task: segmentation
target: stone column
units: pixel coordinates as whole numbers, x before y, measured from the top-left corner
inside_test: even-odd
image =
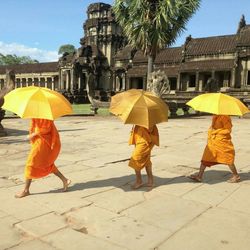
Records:
[[[126,81],[125,80],[125,74],[123,72],[122,77],[122,90],[125,90]]]
[[[64,70],[60,69],[59,78],[59,82],[58,86],[60,90],[64,89],[64,82],[63,71]]]
[[[195,89],[196,91],[200,91],[199,78],[199,73],[197,70],[195,78]]]
[[[248,71],[247,64],[247,60],[245,60],[244,64],[244,68],[243,73],[244,71],[243,75],[244,73],[243,78],[243,85],[246,86],[247,86],[247,77]]]
[[[211,76],[214,80],[215,78],[215,73],[214,69],[211,73]]]
[[[78,89],[81,89],[82,88],[81,83],[81,76],[79,74],[78,81]]]
[[[234,67],[231,71],[231,87],[234,88],[235,88],[235,77],[236,71]]]
[[[176,90],[179,91],[180,89],[180,85],[181,75],[179,72],[177,78],[177,83]]]
[[[145,75],[143,78],[143,90],[146,90],[147,88],[147,77]]]
[[[229,72],[224,72],[224,77],[223,86],[225,87],[229,87],[230,86],[229,81]]]
[[[51,86],[52,90],[55,90],[54,81],[54,77],[51,77]]]
[[[70,81],[69,76],[69,70],[66,70],[66,89],[68,92],[69,86],[69,79]]]
[[[74,69],[72,66],[72,69],[70,71],[70,87],[69,85],[70,90],[73,90],[74,84]]]
[[[126,75],[126,90],[129,90],[130,88],[130,80],[129,76]]]

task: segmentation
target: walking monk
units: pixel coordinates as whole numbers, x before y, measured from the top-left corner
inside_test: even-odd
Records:
[[[232,175],[228,182],[233,183],[240,181],[240,177],[238,173],[234,164],[235,155],[235,151],[231,139],[231,131],[232,125],[230,116],[226,115],[213,115],[212,124],[208,131],[208,140],[202,158],[199,172],[197,175],[193,175],[189,176],[192,180],[196,181],[201,182],[205,169],[216,164],[224,164],[228,166],[232,173]]]
[[[150,159],[151,155],[151,151],[154,146],[155,145],[159,146],[159,136],[157,127],[154,125],[152,128],[148,129],[141,126],[135,125],[132,130],[131,133],[129,140],[129,145],[135,145],[135,148],[129,162],[129,166],[133,168],[135,171],[136,176],[136,180],[134,184],[132,186],[133,189],[137,189],[143,186],[143,184],[141,174],[141,170],[145,167],[147,173],[148,179],[147,187],[152,187],[153,183],[152,164]]]
[[[61,179],[63,183],[63,191],[66,191],[70,182],[56,167],[54,163],[60,151],[61,145],[59,135],[53,121],[45,119],[32,119],[28,138],[29,137],[31,144],[31,150],[26,163],[25,170],[25,186],[23,191],[15,196],[17,198],[21,198],[26,196],[30,194],[29,190],[31,183],[32,179],[41,178],[53,173]]]

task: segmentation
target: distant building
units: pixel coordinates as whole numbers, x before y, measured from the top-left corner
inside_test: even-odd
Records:
[[[19,65],[8,67],[0,66],[0,88],[3,86],[5,77],[5,69],[10,68],[14,70],[16,74],[16,86],[20,87],[32,85],[43,86],[60,91],[72,96],[77,96],[86,95],[86,83],[90,72],[94,75],[96,96],[103,100],[107,100],[111,92],[126,90],[132,88],[141,88],[146,89],[147,58],[140,50],[136,51],[126,44],[126,40],[119,25],[115,21],[110,5],[103,3],[96,3],[89,5],[87,12],[88,17],[83,26],[84,32],[84,36],[80,41],[81,46],[75,54],[64,54],[59,60],[59,62]],[[238,29],[235,34],[202,38],[197,38],[187,37],[185,43],[179,47],[167,48],[163,50],[157,55],[154,68],[165,71],[170,81],[171,89],[173,94],[177,92],[199,92],[203,91],[209,78],[215,78],[221,90],[235,90],[250,91],[250,25],[246,25],[244,15],[240,20]]]

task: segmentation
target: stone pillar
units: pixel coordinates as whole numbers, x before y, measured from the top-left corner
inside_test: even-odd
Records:
[[[82,88],[81,84],[82,86],[81,81],[81,76],[79,76],[78,79],[78,89],[81,89]]]
[[[59,90],[65,89],[64,88],[64,80],[63,73],[64,73],[62,69],[60,69],[59,76],[59,81],[58,86]]]
[[[179,72],[177,78],[177,83],[176,90],[179,91],[180,89],[180,85],[181,75]]]
[[[197,70],[195,77],[195,89],[196,91],[200,91],[199,80],[199,73]]]
[[[131,85],[130,83],[130,79],[129,76],[126,75],[126,90],[129,90]]]
[[[61,85],[62,77],[61,75],[62,71],[59,67],[59,72],[58,79],[59,83],[58,81],[58,88],[61,89]]]
[[[74,86],[74,69],[72,66],[72,69],[70,71],[70,87],[69,85],[70,90],[73,90]]]
[[[52,90],[55,90],[54,81],[54,77],[51,77],[51,86]]]
[[[246,86],[247,86],[247,76],[248,72],[247,63],[249,61],[245,60],[244,63],[243,78],[243,85]]]
[[[69,72],[67,69],[66,74],[66,88],[67,92],[69,88],[69,79],[70,81],[69,76]]]
[[[215,78],[215,73],[214,69],[211,73],[211,76],[214,80]]]
[[[123,72],[122,77],[122,90],[125,90],[126,86],[125,87],[126,83],[125,79],[125,75]]]
[[[143,90],[147,90],[147,77],[145,75],[143,78]]]
[[[231,87],[234,88],[235,88],[235,77],[236,71],[234,67],[231,71]]]
[[[224,72],[224,77],[223,86],[225,87],[229,87],[230,83],[229,85],[229,72]]]

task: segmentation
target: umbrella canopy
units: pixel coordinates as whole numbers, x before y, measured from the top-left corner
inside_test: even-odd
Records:
[[[168,107],[164,101],[150,92],[145,91],[137,89],[132,89],[115,95],[111,98],[111,102],[109,111],[114,114],[118,116],[126,124],[132,124],[139,125],[144,127],[149,128],[156,124],[167,121],[168,119]]]
[[[194,109],[198,111],[206,112],[219,115],[234,115],[241,116],[245,114],[246,113],[250,112],[250,110],[238,99],[225,94],[219,93],[205,93],[207,94],[202,94],[192,99],[188,102],[186,104],[190,106]]]
[[[72,108],[69,102],[64,96],[57,92],[51,90],[47,88],[38,87],[34,86],[24,87],[13,90],[4,96],[4,104],[2,107],[3,109],[8,110],[16,114],[22,118],[39,118],[44,119],[53,120],[61,116],[72,113]]]

